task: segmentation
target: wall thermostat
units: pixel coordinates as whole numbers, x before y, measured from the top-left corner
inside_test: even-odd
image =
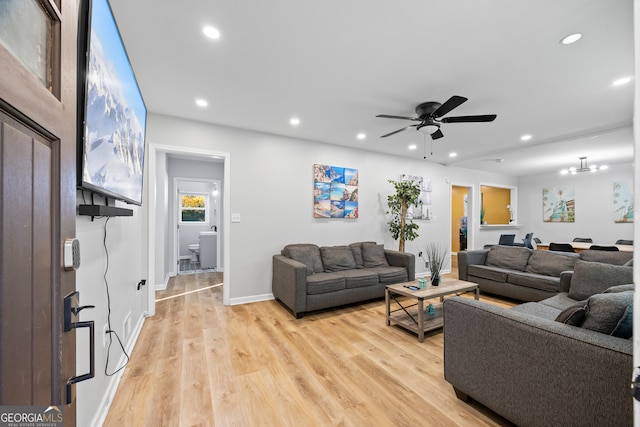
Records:
[[[74,238],[65,239],[64,246],[63,256],[64,260],[64,269],[68,271],[73,270],[77,270],[80,266],[80,247],[79,240]]]

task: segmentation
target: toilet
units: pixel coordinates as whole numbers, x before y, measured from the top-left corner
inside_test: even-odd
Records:
[[[197,243],[196,244],[192,244],[188,245],[188,248],[192,255],[191,256],[191,262],[193,263],[198,262],[198,258],[200,250],[200,245],[201,244]]]

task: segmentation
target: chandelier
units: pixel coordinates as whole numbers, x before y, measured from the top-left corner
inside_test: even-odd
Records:
[[[608,166],[604,165],[599,166],[595,165],[588,165],[587,161],[587,157],[579,157],[580,163],[580,167],[576,168],[577,167],[571,167],[568,169],[564,169],[559,172],[563,175],[569,174],[573,174],[574,175],[579,172],[595,172],[599,170],[604,170],[608,168]]]

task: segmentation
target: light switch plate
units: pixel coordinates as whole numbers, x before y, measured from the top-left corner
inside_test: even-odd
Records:
[[[241,220],[241,215],[238,213],[232,213],[231,216],[231,222],[235,223],[239,223]]]

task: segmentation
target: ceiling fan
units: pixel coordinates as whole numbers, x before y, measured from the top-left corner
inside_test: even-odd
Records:
[[[418,117],[410,117],[380,114],[375,117],[409,120],[420,122],[402,128],[387,134],[380,136],[383,138],[396,134],[412,127],[424,134],[430,134],[433,140],[444,137],[444,135],[440,129],[440,123],[457,123],[480,122],[491,122],[497,117],[495,114],[487,115],[460,116],[440,118],[467,101],[467,98],[454,95],[443,104],[436,102],[425,102],[418,105],[415,110]]]

